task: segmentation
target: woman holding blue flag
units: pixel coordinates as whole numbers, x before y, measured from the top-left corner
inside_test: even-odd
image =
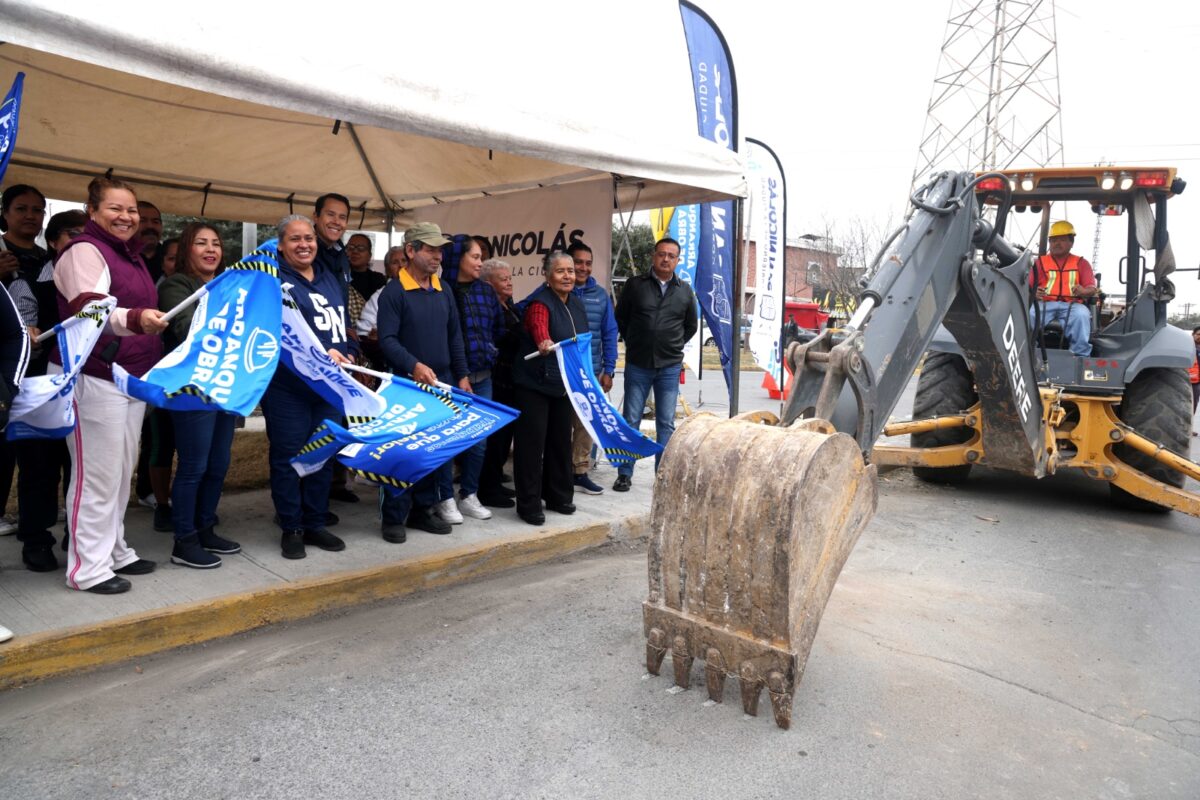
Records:
[[[122,393],[113,382],[113,366],[118,364],[134,376],[143,376],[159,359],[163,350],[159,334],[168,326],[157,306],[157,291],[140,254],[138,201],[131,186],[113,178],[94,178],[88,186],[87,221],[83,233],[67,243],[53,271],[60,313],[64,319],[77,313],[91,301],[109,295],[118,302],[85,365],[75,389],[77,423],[68,443],[73,468],[68,494],[68,527],[72,540],[68,551],[67,586],[104,595],[128,591],[131,585],[123,576],[153,572],[156,563],[140,558],[125,540],[123,518],[130,491],[146,404]],[[61,353],[52,353],[50,371],[61,370]]]
[[[309,384],[281,363],[261,401],[269,444],[269,463],[271,494],[282,531],[281,546],[283,558],[304,559],[308,544],[331,552],[345,549],[344,541],[325,529],[334,460],[330,458],[320,470],[301,478],[291,463],[315,429],[327,419],[341,419],[342,412],[319,395]],[[303,215],[288,215],[278,225],[279,280],[334,363],[350,363],[343,276],[316,263],[318,244],[312,221]]]
[[[514,471],[518,515],[529,524],[542,525],[546,520],[541,506],[543,498],[549,510],[564,514],[574,514],[573,496],[574,486],[571,453],[572,429],[575,412],[567,395],[553,348],[554,344],[589,331],[586,311],[580,299],[574,293],[574,264],[571,255],[556,250],[546,257],[546,283],[530,297],[524,316],[522,334],[513,370],[516,408],[521,412],[515,424]],[[525,357],[535,353],[540,354],[531,359]]]
[[[174,429],[178,466],[171,492],[172,519],[175,541],[171,557],[172,563],[199,569],[216,568],[222,564],[218,554],[234,554],[241,551],[240,545],[215,534],[216,513],[228,467],[236,416],[217,410],[187,411],[172,410],[168,412]],[[176,270],[159,286],[159,308],[167,312],[187,299],[216,276],[223,264],[223,250],[220,235],[216,229],[203,222],[193,222],[184,229],[179,238]],[[163,335],[165,350],[172,351],[187,338],[196,307],[191,304],[173,319]]]

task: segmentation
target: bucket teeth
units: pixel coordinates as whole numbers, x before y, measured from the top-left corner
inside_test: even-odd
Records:
[[[784,427],[759,414],[725,421],[708,414],[690,415],[674,433],[657,472],[649,532],[647,600],[642,604],[647,671],[657,676],[669,649],[676,687],[688,689],[694,660],[703,659],[708,700],[722,702],[726,678],[738,678],[745,713],[756,717],[762,689],[767,687],[776,724],[789,727],[794,690],[801,680],[819,622],[835,582],[860,533],[874,513],[877,498],[875,467],[866,463],[854,437],[838,432],[825,420]]]
[[[647,638],[646,649],[646,667],[648,672],[658,677],[666,652],[665,642],[666,636],[663,630],[656,628],[651,630]]]
[[[686,640],[681,636],[676,636],[672,645],[672,661],[674,670],[675,684],[683,689],[688,689],[690,685],[690,672],[695,658],[690,654]]]
[[[758,703],[763,683],[752,663],[747,662],[742,664],[739,673],[739,679],[744,712],[751,716],[757,716]]]
[[[789,729],[793,703],[793,691],[786,678],[783,674],[777,671],[773,671],[768,674],[766,683],[771,700],[775,721],[778,727],[785,730]]]
[[[711,647],[706,650],[705,661],[706,684],[710,700],[717,703],[723,702],[723,694],[726,675],[724,660],[717,648]]]

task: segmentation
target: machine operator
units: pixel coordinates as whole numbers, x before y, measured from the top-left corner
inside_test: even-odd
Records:
[[[1071,253],[1075,237],[1075,229],[1069,221],[1056,221],[1051,226],[1048,239],[1049,252],[1039,257],[1030,276],[1031,286],[1035,288],[1041,311],[1041,323],[1043,327],[1054,321],[1061,322],[1069,349],[1077,356],[1090,356],[1091,314],[1085,301],[1099,292],[1092,267],[1085,258]],[[1030,311],[1032,327],[1038,325],[1037,308]]]

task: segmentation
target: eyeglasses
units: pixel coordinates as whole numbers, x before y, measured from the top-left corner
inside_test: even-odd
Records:
[[[346,245],[345,249],[348,251],[360,252],[363,251],[370,252],[371,247],[364,245]]]

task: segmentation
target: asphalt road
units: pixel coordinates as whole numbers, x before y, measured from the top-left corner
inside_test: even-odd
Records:
[[[646,592],[645,553],[616,549],[558,564],[200,647],[0,694],[0,798],[618,798],[681,797],[778,798],[1189,798],[1200,797],[1200,525],[1190,517],[1130,515],[1110,508],[1103,485],[1064,476],[1038,482],[983,472],[963,489],[931,488],[898,471],[884,477],[879,513],[861,538],[833,594],[800,687],[791,731],[776,730],[769,716],[744,717],[731,679],[722,705],[708,705],[702,689],[672,692],[670,678],[645,676],[639,605]]]

